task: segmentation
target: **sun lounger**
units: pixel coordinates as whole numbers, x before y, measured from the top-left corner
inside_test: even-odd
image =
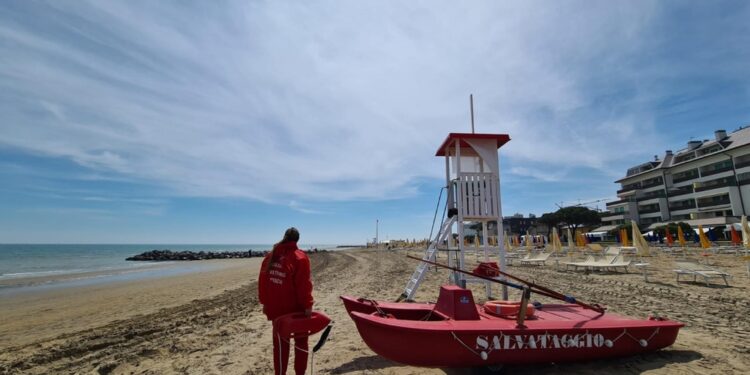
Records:
[[[582,262],[564,262],[566,269],[573,267],[575,271],[579,268],[590,269],[608,270],[611,269],[624,268],[627,273],[627,268],[631,262],[626,260],[621,255],[608,254],[600,258],[596,258],[592,256],[587,257],[587,259]]]
[[[708,279],[715,278],[722,278],[726,285],[729,286],[727,279],[727,277],[731,277],[731,275],[716,268],[690,261],[679,261],[675,262],[675,271],[678,284],[680,280],[680,275],[692,275],[694,283],[699,275],[703,277],[708,287],[710,284]]]
[[[525,258],[520,259],[521,264],[529,264],[544,265],[552,253],[537,253],[535,254],[529,254],[529,256]]]
[[[619,247],[608,247],[604,250],[604,254],[607,255],[620,255],[621,251],[621,248]]]

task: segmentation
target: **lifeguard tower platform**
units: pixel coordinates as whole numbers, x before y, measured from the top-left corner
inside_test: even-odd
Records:
[[[506,271],[500,192],[500,167],[498,153],[499,148],[510,140],[508,134],[450,133],[436,152],[436,156],[445,158],[446,184],[448,192],[445,204],[447,214],[443,218],[437,234],[432,238],[423,259],[435,262],[438,252],[446,252],[449,266],[465,270],[466,254],[472,252],[480,254],[486,261],[490,261],[490,256],[498,255],[500,271]],[[399,299],[412,300],[428,268],[428,263],[420,262]],[[485,283],[487,297],[491,298],[491,282],[456,272],[452,272],[450,281],[465,288],[467,282]],[[507,287],[502,288],[503,299],[507,299]]]

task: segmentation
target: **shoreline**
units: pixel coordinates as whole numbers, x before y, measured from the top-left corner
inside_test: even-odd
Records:
[[[104,282],[96,279],[99,272],[92,272],[82,279],[71,278],[65,282],[19,287],[17,292],[0,294],[0,349],[11,346],[21,345],[37,340],[90,328],[116,320],[129,318],[135,315],[152,313],[161,309],[187,303],[195,299],[208,298],[229,289],[254,281],[262,258],[209,260],[184,264],[163,263],[163,267],[135,275],[125,273]]]

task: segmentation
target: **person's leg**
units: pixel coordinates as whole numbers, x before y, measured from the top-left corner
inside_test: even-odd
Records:
[[[306,370],[308,357],[308,338],[307,336],[298,338],[295,339],[295,355],[294,366],[296,375],[304,375]]]
[[[273,349],[274,371],[275,375],[285,375],[288,363],[289,357],[289,343],[283,339],[279,339],[274,326],[273,335]]]

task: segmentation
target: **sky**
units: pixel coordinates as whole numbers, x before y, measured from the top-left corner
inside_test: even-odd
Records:
[[[686,2],[682,1],[316,1],[0,1],[0,243],[275,243],[289,226],[299,227],[303,244],[361,244],[373,237],[378,219],[380,239],[427,238],[444,180],[444,160],[433,155],[450,132],[470,132],[469,93],[474,95],[476,132],[509,134],[512,140],[500,149],[503,214],[544,214],[564,205],[593,202],[590,207],[604,209],[604,199],[613,199],[627,168],[684,147],[689,139],[710,139],[717,128],[731,131],[750,124],[750,3],[743,1]]]

